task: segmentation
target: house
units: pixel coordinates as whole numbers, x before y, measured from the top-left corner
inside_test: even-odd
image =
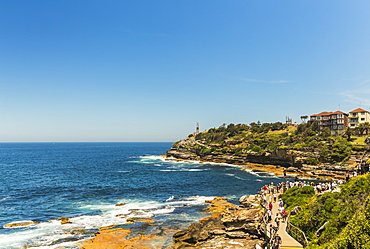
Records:
[[[359,124],[367,122],[370,122],[370,112],[360,108],[358,108],[354,110],[349,112],[349,122],[350,128],[355,128],[359,126]]]
[[[348,114],[345,113],[341,111],[338,111],[334,112],[322,112],[318,114],[314,114],[310,116],[310,122],[312,122],[317,121],[321,129],[328,128],[330,129],[332,135],[333,134],[342,134],[346,131],[345,130],[347,126],[348,128],[349,124]]]

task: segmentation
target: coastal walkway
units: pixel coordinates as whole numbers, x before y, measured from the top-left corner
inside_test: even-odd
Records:
[[[303,246],[296,240],[288,234],[286,230],[287,228],[287,221],[283,223],[282,219],[279,223],[279,225],[277,233],[281,238],[282,240],[282,244],[280,245],[280,249],[290,249],[303,248]],[[275,223],[275,220],[274,222],[276,216],[279,212],[279,206],[278,202],[273,202],[273,207],[272,211],[273,215],[272,223]]]
[[[291,236],[289,235],[287,231],[288,222],[288,216],[285,222],[281,218],[278,224],[276,223],[275,219],[280,212],[279,209],[279,203],[277,199],[274,203],[272,194],[267,194],[266,198],[267,202],[267,203],[271,202],[273,207],[272,210],[272,220],[268,223],[267,221],[266,226],[266,231],[271,242],[272,242],[274,237],[278,235],[281,239],[280,249],[291,249],[304,248],[304,246]],[[275,229],[270,228],[275,227]],[[267,207],[268,209],[268,204]]]

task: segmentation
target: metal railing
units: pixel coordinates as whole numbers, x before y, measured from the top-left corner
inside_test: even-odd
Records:
[[[290,221],[290,213],[288,217],[287,216],[287,221],[286,232],[299,242],[299,243],[303,245],[304,248],[308,246],[308,241],[306,237],[304,232],[297,227],[293,225]]]

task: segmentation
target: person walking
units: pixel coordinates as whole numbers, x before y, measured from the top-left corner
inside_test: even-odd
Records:
[[[269,238],[271,239],[273,235],[274,229],[273,225],[271,223],[269,226]]]
[[[279,228],[280,222],[280,214],[278,213],[275,218],[275,222],[278,229]]]
[[[285,223],[287,218],[287,214],[288,215],[286,211],[284,210],[283,209],[282,214],[283,222]]]
[[[266,212],[268,212],[268,222],[270,223],[272,220],[272,211],[270,209]]]
[[[275,239],[274,237],[273,247],[271,248],[275,249],[279,249],[282,242],[282,240],[280,236],[278,235],[280,234],[276,234]]]

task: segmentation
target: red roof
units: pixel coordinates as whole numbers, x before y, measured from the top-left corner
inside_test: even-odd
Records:
[[[313,116],[326,116],[332,114],[329,112],[322,112],[318,114],[314,114],[310,116],[312,117]]]
[[[345,114],[345,113],[341,111],[337,111],[332,113],[330,114]]]
[[[365,112],[369,112],[365,110],[360,108],[358,108],[352,111],[350,111],[350,113],[354,113]]]
[[[332,112],[328,112],[324,111],[325,112],[322,112],[318,114],[309,115],[312,117],[319,116],[327,116],[335,114],[347,114],[341,111]]]

